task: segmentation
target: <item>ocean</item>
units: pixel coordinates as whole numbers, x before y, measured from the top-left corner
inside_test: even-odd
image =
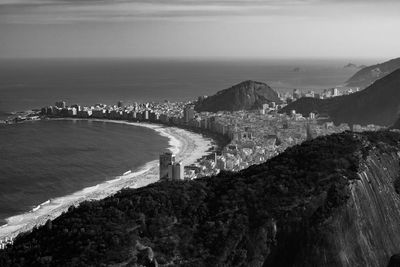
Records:
[[[8,60],[2,59],[0,63],[0,119],[7,117],[7,112],[20,111],[54,104],[56,100],[65,100],[69,104],[91,105],[96,103],[115,104],[120,100],[126,103],[169,100],[174,101],[192,100],[201,95],[209,95],[245,80],[254,80],[265,82],[278,91],[292,90],[294,88],[320,90],[343,84],[358,69],[342,67],[349,62],[342,60],[300,60],[218,61],[148,60],[108,59],[52,59]]]
[[[135,171],[147,163],[158,158],[160,152],[164,151],[169,147],[168,139],[147,128],[128,125],[93,121],[63,120],[61,121],[39,121],[8,125],[0,125],[0,225],[5,223],[4,219],[33,209],[38,205],[52,198],[68,195],[87,187],[95,185],[114,178],[129,170]]]
[[[338,60],[305,60],[212,61],[152,60],[104,59],[51,59],[9,60],[1,59],[0,64],[0,119],[5,119],[12,112],[40,108],[63,99],[69,104],[91,105],[96,103],[115,104],[121,99],[125,104],[147,101],[179,101],[195,99],[201,95],[211,95],[220,90],[249,79],[265,82],[279,91],[286,91],[294,88],[320,90],[342,84],[358,69],[342,68],[349,62]],[[0,125],[0,220],[28,211],[51,198],[67,195],[84,188],[113,178],[130,169],[134,170],[157,158],[160,151],[165,150],[168,145],[167,139],[148,129],[124,125],[82,121],[41,121],[10,125]]]

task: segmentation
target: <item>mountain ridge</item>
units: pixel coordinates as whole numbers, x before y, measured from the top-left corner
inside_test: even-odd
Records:
[[[399,189],[400,155],[400,133],[383,131],[360,133],[348,132],[321,137],[290,148],[265,163],[252,166],[238,173],[222,172],[218,176],[203,178],[191,181],[161,182],[137,189],[125,189],[115,195],[100,201],[86,202],[27,234],[17,237],[12,247],[0,252],[0,266],[107,266],[155,266],[159,265],[191,266],[386,266],[392,256],[398,252],[400,241],[400,205]]]
[[[346,86],[351,87],[359,87],[363,89],[367,87],[377,80],[386,76],[387,75],[400,68],[400,58],[396,58],[385,62],[369,66],[363,68],[353,75],[350,79],[346,81]]]
[[[284,107],[280,112],[289,114],[291,110],[295,110],[307,117],[310,112],[329,115],[330,119],[337,124],[341,123],[358,124],[364,125],[373,124],[384,126],[389,126],[393,124],[397,118],[400,106],[400,68],[390,74],[378,80],[373,84],[362,91],[347,95],[326,99],[306,98],[302,98]]]

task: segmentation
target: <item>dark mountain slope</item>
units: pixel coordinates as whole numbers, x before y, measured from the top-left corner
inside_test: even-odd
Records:
[[[400,134],[388,132],[354,134],[349,132],[318,138],[288,149],[283,153],[263,164],[251,167],[238,173],[225,172],[215,177],[182,182],[160,182],[137,190],[127,189],[101,201],[86,202],[44,226],[17,238],[13,246],[0,253],[0,266],[140,266],[156,266],[156,261],[162,266],[362,266],[386,266],[391,256],[400,250],[400,224],[399,171],[399,150]]]
[[[365,90],[349,95],[326,99],[302,98],[288,105],[280,111],[288,113],[293,109],[307,117],[310,112],[327,113],[336,124],[340,123],[359,124],[363,125],[372,124],[387,126],[392,125],[397,118],[400,106],[400,69],[375,82]]]
[[[271,88],[267,84],[248,80],[218,92],[214,95],[206,98],[195,105],[195,110],[199,112],[206,111],[212,112],[225,111],[248,110],[259,108],[265,103],[274,102],[278,104],[281,103],[277,93]]]
[[[382,78],[396,70],[400,68],[400,58],[396,58],[383,63],[378,64],[366,67],[362,69],[352,76],[346,83],[347,86],[364,88],[370,85],[377,80]]]
[[[400,130],[400,118],[398,118],[395,122],[395,123],[389,128],[394,129]]]

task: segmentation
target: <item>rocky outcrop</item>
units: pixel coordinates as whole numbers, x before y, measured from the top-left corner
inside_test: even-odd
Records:
[[[400,229],[399,225],[400,219],[400,198],[394,187],[394,182],[399,176],[400,171],[399,164],[399,155],[395,152],[383,153],[374,149],[368,155],[360,165],[359,180],[352,181],[349,185],[350,197],[345,206],[341,209],[329,220],[320,226],[323,230],[320,241],[314,244],[312,249],[307,252],[313,255],[319,255],[320,259],[315,261],[321,266],[386,266],[391,256],[396,253],[400,252]]]
[[[210,112],[227,111],[248,110],[257,109],[263,106],[262,104],[274,102],[277,104],[281,103],[277,93],[270,87],[264,83],[248,80],[233,86],[227,89],[219,91],[214,95],[198,101],[195,106],[195,110],[199,112],[206,111]]]

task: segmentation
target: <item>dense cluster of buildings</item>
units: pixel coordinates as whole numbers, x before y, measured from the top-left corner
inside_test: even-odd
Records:
[[[281,94],[281,98],[285,101],[289,103],[297,100],[301,98],[306,97],[321,99],[325,99],[344,95],[348,95],[359,91],[359,88],[349,88],[345,87],[347,88],[334,88],[324,89],[323,91],[319,92],[318,93],[312,90],[307,90],[293,89],[292,93],[288,92],[283,94]]]
[[[143,122],[152,122],[181,127],[205,133],[213,133],[225,138],[229,143],[217,151],[214,151],[191,166],[183,166],[182,162],[177,161],[174,155],[169,152],[161,154],[159,158],[159,174],[160,180],[173,180],[194,179],[199,177],[215,175],[222,171],[238,171],[254,164],[260,164],[282,152],[289,147],[319,136],[351,130],[356,132],[381,130],[382,127],[374,125],[363,126],[342,124],[337,126],[333,122],[327,121],[313,113],[305,117],[294,110],[289,114],[281,114],[277,112],[282,106],[274,103],[264,104],[259,110],[229,112],[221,111],[216,113],[206,112],[199,113],[195,111],[193,102],[161,102],[135,103],[126,107],[121,100],[115,105],[96,104],[92,106],[69,105],[64,101],[57,101],[54,106],[43,107],[40,111],[30,111],[24,114],[18,114],[15,122],[40,119],[42,117],[63,117],[125,120]],[[281,99],[286,103],[286,98],[296,99],[302,97],[316,97],[321,98],[334,97],[341,94],[335,89],[330,89],[320,95],[315,94],[311,91],[305,94],[295,89],[292,95],[281,95]],[[12,244],[12,240],[8,238],[0,241],[0,249],[4,249],[8,244]]]
[[[13,241],[13,239],[9,237],[5,237],[4,239],[0,239],[0,250],[3,249],[5,249],[7,245],[12,245]]]
[[[259,110],[226,112],[222,111],[215,113],[205,112],[197,113],[192,102],[187,102],[135,103],[125,107],[121,101],[114,105],[97,104],[87,107],[76,105],[67,106],[65,102],[59,101],[53,106],[42,108],[41,113],[46,116],[57,117],[94,118],[151,122],[177,126],[207,133],[213,133],[224,137],[229,141],[228,145],[191,166],[183,166],[181,162],[176,162],[173,154],[167,153],[160,155],[160,179],[176,180],[188,179],[217,174],[220,170],[238,171],[254,164],[259,164],[280,153],[289,147],[318,136],[341,132],[347,130],[361,131],[366,130],[377,130],[381,127],[371,125],[364,127],[355,124],[352,129],[346,124],[336,126],[331,122],[322,122],[315,114],[310,113],[308,117],[304,117],[293,110],[289,115],[277,113],[279,106],[274,103],[264,104]]]
[[[183,180],[184,178],[184,165],[180,162],[176,162],[175,157],[171,152],[167,152],[165,153],[160,155],[159,164],[159,174],[160,180]]]

